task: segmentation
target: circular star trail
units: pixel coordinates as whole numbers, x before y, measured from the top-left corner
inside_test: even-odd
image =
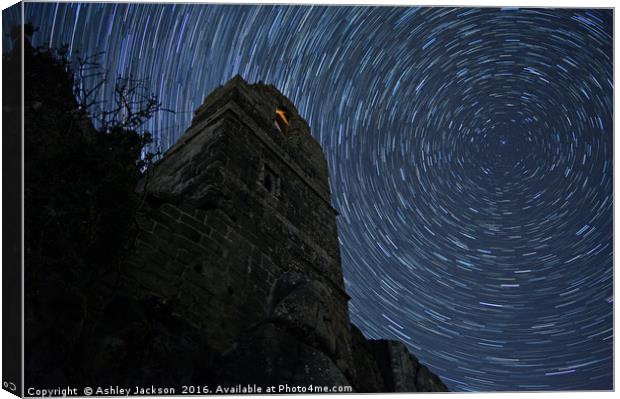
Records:
[[[613,302],[612,229],[612,14],[610,10],[365,7],[231,6],[132,4],[26,4],[26,20],[41,28],[33,37],[34,44],[69,45],[70,55],[105,53],[99,58],[110,74],[148,78],[164,106],[177,112],[158,114],[148,126],[165,150],[181,135],[204,96],[239,72],[248,82],[263,81],[273,84],[295,103],[328,157],[334,206],[339,210],[338,226],[351,316],[367,337],[400,339],[451,388],[458,391],[612,389]],[[101,98],[110,98],[112,88],[106,86]]]

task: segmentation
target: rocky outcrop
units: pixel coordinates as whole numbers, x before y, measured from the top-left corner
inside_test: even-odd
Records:
[[[429,371],[427,367],[419,363],[418,359],[414,356],[410,354],[405,345],[401,342],[388,340],[372,340],[368,342],[374,358],[377,361],[384,383],[383,387],[386,392],[426,392],[449,391],[444,383],[435,375]]]
[[[193,381],[230,384],[350,386],[357,392],[426,391],[445,390],[446,386],[409,355],[404,345],[391,341],[367,341],[358,329],[350,324],[347,305],[349,298],[344,289],[336,224],[337,213],[331,205],[326,161],[320,146],[311,136],[308,125],[298,114],[293,104],[272,86],[261,84],[250,85],[237,77],[207,97],[197,112],[190,128],[141,182],[137,190],[144,199],[137,218],[139,230],[133,251],[122,265],[122,276],[103,281],[104,290],[117,290],[141,303],[155,299],[200,338],[203,353],[208,353],[200,368],[192,368]],[[188,364],[197,363],[190,353]]]
[[[381,361],[386,360],[389,364],[389,359],[384,359],[383,357],[375,355],[371,341],[366,340],[362,333],[353,323],[351,326],[353,359],[355,363],[357,372],[354,380],[352,383],[356,388],[358,392],[390,392],[394,390],[388,390],[385,383],[383,374],[379,366]],[[390,374],[386,376],[390,379]]]

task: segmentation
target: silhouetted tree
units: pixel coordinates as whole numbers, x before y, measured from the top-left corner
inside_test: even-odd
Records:
[[[118,78],[115,83],[115,97],[107,103],[96,100],[107,81],[106,75],[94,57],[78,58],[74,64],[68,60],[66,48],[32,47],[30,38],[38,30],[29,23],[23,26],[24,86],[24,124],[25,300],[26,377],[31,384],[53,386],[65,383],[87,382],[88,378],[83,369],[88,342],[92,343],[102,319],[94,303],[101,300],[96,289],[102,276],[111,273],[119,273],[123,259],[131,248],[136,231],[135,212],[142,198],[134,189],[155,155],[145,150],[151,141],[151,134],[140,130],[153,115],[162,109],[157,97],[146,90],[146,81],[129,78]],[[5,93],[18,89],[21,70],[22,28],[12,29],[13,50],[3,57],[3,81],[8,83]],[[21,104],[18,98],[5,101],[4,116],[18,124],[21,119]]]

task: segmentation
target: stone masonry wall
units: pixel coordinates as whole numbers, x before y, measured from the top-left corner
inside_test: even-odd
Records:
[[[192,128],[198,131],[189,142],[170,151],[144,182],[145,200],[139,214],[140,230],[134,255],[125,263],[124,285],[139,287],[135,292],[138,297],[156,296],[177,305],[178,313],[202,330],[215,349],[223,351],[230,347],[241,332],[262,320],[273,318],[294,326],[313,338],[314,344],[334,360],[344,372],[352,374],[347,309],[348,298],[343,288],[334,211],[321,195],[307,185],[302,176],[283,157],[263,142],[271,138],[254,123],[238,109],[218,114]],[[278,190],[270,192],[263,181],[266,168],[277,180]],[[305,301],[313,295],[320,305],[312,315]],[[308,284],[299,293],[294,290],[300,281]],[[288,292],[279,292],[288,284]]]
[[[144,198],[138,213],[139,233],[132,253],[123,266],[120,281],[109,283],[139,299],[155,297],[168,304],[184,320],[199,330],[219,358],[218,367],[221,378],[231,382],[300,381],[354,385],[361,391],[410,390],[412,386],[404,375],[412,367],[393,367],[395,357],[373,348],[356,329],[352,335],[340,261],[335,211],[331,205],[326,161],[320,147],[310,134],[308,126],[288,100],[272,87],[260,84],[250,86],[238,77],[209,95],[197,112],[191,127],[146,176],[137,190]],[[286,132],[279,131],[272,122],[276,106],[287,110],[291,121]],[[370,382],[365,383],[360,363],[375,371]],[[391,366],[379,367],[375,356],[383,356]],[[393,370],[394,376],[385,374],[385,370]]]

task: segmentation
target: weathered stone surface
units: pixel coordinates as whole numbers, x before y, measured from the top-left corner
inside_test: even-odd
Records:
[[[350,326],[347,303],[349,298],[344,290],[336,223],[336,212],[331,205],[326,161],[320,146],[311,136],[308,125],[298,114],[293,104],[273,87],[261,83],[250,85],[237,77],[209,95],[198,110],[190,128],[150,171],[136,189],[146,198],[138,214],[139,231],[134,249],[123,265],[120,281],[101,285],[119,287],[136,302],[159,301],[189,328],[197,332],[211,357],[203,362],[201,371],[191,366],[197,380],[217,382],[214,376],[229,383],[348,385],[361,392],[412,391],[441,388],[408,355],[406,349],[393,345],[380,349],[367,342],[356,328]],[[288,127],[276,126],[276,109],[287,112]],[[111,341],[104,344],[113,352],[116,344]]]
[[[316,280],[310,280],[298,271],[284,273],[276,282],[272,290],[269,319],[279,325],[286,326],[288,330],[294,331],[303,338],[306,343],[321,350],[329,356],[334,358],[343,371],[349,374],[354,373],[351,367],[352,360],[348,343],[350,342],[350,331],[349,325],[342,322],[348,319],[339,314],[336,307],[330,302],[334,295],[327,285]]]
[[[419,392],[447,392],[448,389],[438,376],[433,373],[425,366],[418,363],[418,368],[416,374],[416,387]],[[414,356],[411,357],[416,360]]]
[[[284,384],[308,386],[309,384],[325,386],[350,386],[349,381],[329,356],[304,342],[284,328],[272,323],[267,323],[256,327],[248,332],[243,334],[230,352],[226,353],[219,362],[221,366],[218,380],[224,383],[233,384],[243,384],[274,385]]]
[[[380,340],[380,341],[371,342],[375,355],[379,362],[386,386],[389,391],[398,392],[416,392],[416,374],[417,365],[413,363],[408,351],[406,347],[402,343],[395,341]]]
[[[438,377],[430,372],[427,368],[419,363],[418,359],[411,355],[405,345],[399,341],[387,340],[370,340],[369,342],[372,353],[378,365],[384,381],[384,391],[389,392],[445,392],[449,390]]]
[[[355,387],[357,392],[367,393],[380,392],[388,392],[385,386],[382,374],[377,361],[374,356],[369,342],[363,335],[355,325],[351,324],[352,348],[353,359],[357,372],[355,378],[352,382]]]

